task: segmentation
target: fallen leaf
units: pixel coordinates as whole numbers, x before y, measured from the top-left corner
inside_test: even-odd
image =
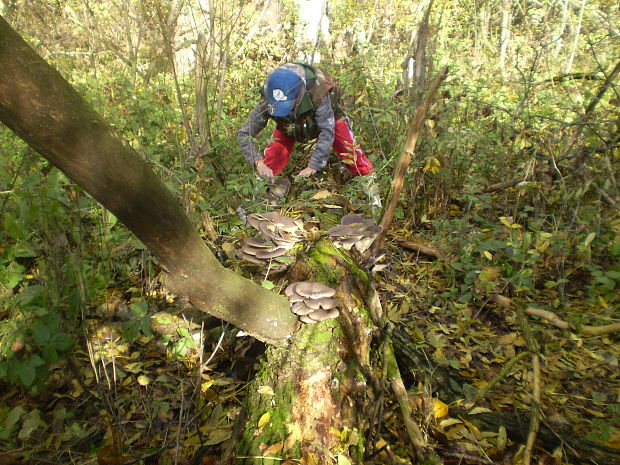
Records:
[[[284,441],[283,441],[276,443],[268,447],[263,451],[262,450],[263,455],[270,455],[270,454],[274,455],[279,454],[282,450],[284,446]]]
[[[443,402],[439,399],[434,397],[433,401],[433,405],[434,417],[437,419],[447,416],[449,408],[448,405]]]
[[[314,200],[319,200],[327,198],[332,196],[333,195],[329,190],[325,189],[322,189],[318,191],[309,199]]]

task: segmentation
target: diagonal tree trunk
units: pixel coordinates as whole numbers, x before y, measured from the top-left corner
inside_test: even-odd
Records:
[[[222,267],[208,249],[173,196],[144,160],[127,144],[117,136],[111,126],[106,123],[55,69],[46,62],[0,17],[0,120],[109,210],[136,235],[168,270],[172,288],[187,296],[196,307],[233,324],[261,340],[274,342],[288,337],[297,323],[285,299]]]

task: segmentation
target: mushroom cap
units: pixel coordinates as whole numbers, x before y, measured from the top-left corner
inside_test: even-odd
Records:
[[[312,319],[316,321],[324,321],[330,319],[337,318],[339,315],[339,310],[334,308],[327,310],[319,310],[309,314],[307,316]]]
[[[272,248],[274,244],[261,238],[256,236],[252,237],[249,237],[245,239],[245,243],[253,248]]]
[[[314,320],[306,315],[301,315],[303,316],[299,316],[299,320],[303,323],[308,324],[313,324],[317,323],[318,320]]]
[[[294,294],[294,290],[297,284],[297,282],[290,284],[286,287],[284,292],[287,297],[289,297],[293,295]]]
[[[374,241],[375,240],[375,236],[370,236],[361,239],[355,243],[355,248],[359,251],[357,252],[362,253],[366,251]]]
[[[323,297],[316,299],[308,299],[304,300],[305,306],[311,309],[316,310],[321,308],[324,309],[330,309],[335,307],[339,304],[339,300],[337,298]]]
[[[288,249],[284,247],[275,247],[271,249],[264,249],[256,251],[255,256],[260,259],[271,259],[280,257],[285,255]]]
[[[259,265],[266,265],[266,262],[257,258],[254,256],[247,253],[242,250],[238,250],[237,253],[237,257],[253,263]]]
[[[344,216],[343,216],[341,220],[341,224],[344,225],[360,223],[365,224],[372,224],[372,221],[365,218],[358,214],[348,214]]]
[[[261,214],[255,213],[248,216],[248,221],[250,225],[257,229],[261,230],[260,225],[268,225],[272,231],[278,230],[287,233],[293,233],[303,229],[303,224],[300,220],[296,220],[283,216],[276,212],[266,212]]]
[[[336,291],[334,289],[317,282],[302,281],[295,284],[297,284],[292,291],[296,294],[306,298],[313,299],[317,299],[325,297],[333,297]]]
[[[308,314],[316,311],[316,309],[307,306],[305,302],[303,301],[298,301],[300,302],[296,302],[291,305],[291,309],[294,314],[301,315],[306,315]]]

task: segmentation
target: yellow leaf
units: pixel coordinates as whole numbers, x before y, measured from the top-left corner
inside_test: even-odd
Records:
[[[281,441],[270,446],[263,451],[263,455],[268,455],[272,454],[274,455],[279,454],[282,450],[284,446],[284,441]]]
[[[489,413],[493,411],[489,409],[484,407],[475,407],[475,408],[468,412],[468,414],[473,415],[481,413]]]
[[[493,256],[490,252],[486,251],[483,251],[483,255],[489,260],[493,260]]]
[[[431,119],[428,119],[426,122],[430,128],[433,128],[435,124],[435,121]]]
[[[462,423],[462,421],[458,419],[452,418],[448,418],[444,420],[441,420],[439,424],[442,428],[446,428],[454,425]]]
[[[302,438],[302,433],[299,424],[295,423],[291,424],[288,424],[287,427],[289,434],[284,443],[284,450],[285,452],[289,450],[295,446]]]
[[[333,195],[329,190],[325,189],[322,189],[317,192],[311,197],[311,200],[319,200],[327,198],[332,196]]]
[[[499,338],[498,343],[501,345],[506,345],[513,344],[516,340],[518,336],[519,335],[515,332],[511,333],[509,333]]]
[[[434,397],[433,402],[434,417],[437,419],[447,416],[449,408],[447,404],[443,403],[440,399]]]
[[[144,375],[139,375],[137,379],[138,383],[142,386],[146,386],[146,385],[150,384],[150,379],[148,376]]]
[[[261,416],[258,422],[258,428],[261,428],[267,424],[270,420],[270,413],[268,412]]]
[[[593,241],[597,234],[596,232],[591,232],[586,238],[584,242],[584,246],[586,246],[586,247]]]

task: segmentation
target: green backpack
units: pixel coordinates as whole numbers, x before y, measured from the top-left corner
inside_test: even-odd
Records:
[[[304,68],[306,85],[306,90],[297,108],[294,118],[291,118],[288,124],[282,125],[278,129],[282,130],[299,142],[304,142],[317,137],[319,132],[317,124],[314,116],[314,112],[325,96],[329,93],[331,100],[332,108],[334,112],[335,119],[339,118],[344,114],[340,105],[341,95],[341,91],[336,81],[330,74],[323,70],[303,62],[292,62]]]

